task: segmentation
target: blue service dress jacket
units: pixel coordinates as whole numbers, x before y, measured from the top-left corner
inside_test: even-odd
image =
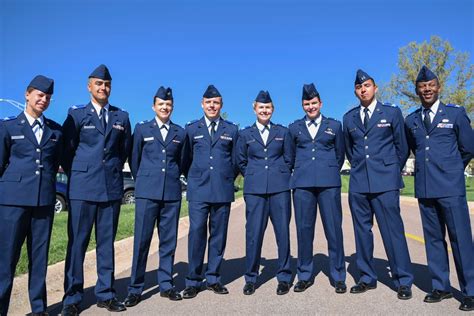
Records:
[[[293,144],[288,129],[280,125],[271,123],[268,138],[265,145],[256,124],[239,131],[239,136],[237,154],[237,162],[242,174],[244,177],[244,194],[268,194],[281,192],[289,190],[289,185],[293,163]]]
[[[159,127],[155,119],[149,121],[138,123],[135,128],[133,138],[133,143],[130,164],[131,170],[136,183],[135,192],[135,197],[139,198],[168,201],[181,199],[181,183],[179,179],[182,172],[181,163],[181,154],[185,138],[185,132],[183,128],[171,122],[167,137],[163,140]]]
[[[238,167],[234,162],[235,152],[237,144],[238,134],[238,127],[234,124],[226,120],[220,119],[216,133],[212,141],[204,117],[201,119],[187,124],[185,128],[186,134],[186,138],[183,151],[183,171],[188,181],[187,190],[187,200],[190,201],[216,203],[229,203],[234,201],[234,180],[238,173]],[[218,174],[213,176],[210,174]]]
[[[312,138],[306,126],[305,118],[297,120],[288,127],[295,146],[295,152],[296,156],[293,174],[291,178],[291,189],[299,188],[322,187],[341,187],[341,181],[339,172],[344,162],[345,156],[344,137],[342,131],[342,125],[339,121],[329,118],[323,116],[317,133],[315,139]]]
[[[358,193],[377,193],[390,191],[400,189],[404,187],[401,175],[401,172],[409,155],[409,150],[405,132],[403,115],[400,109],[394,105],[384,104],[377,102],[375,109],[368,123],[367,129],[365,129],[360,116],[360,106],[355,107],[344,115],[343,122],[343,129],[345,138],[346,154],[348,159],[351,164],[351,174],[349,186],[350,191]]]
[[[409,146],[415,154],[415,197],[420,198],[436,198],[466,195],[465,186],[464,169],[474,155],[474,134],[464,107],[440,103],[438,110],[428,131],[424,127],[421,108],[408,115],[405,122]]]
[[[0,204],[20,206],[46,206],[55,204],[55,191],[56,175],[59,165],[59,159],[62,149],[62,135],[61,126],[52,120],[44,118],[43,135],[39,144],[25,115],[21,113],[18,117],[0,121]]]
[[[92,104],[88,103],[87,105],[72,106],[69,110],[68,116],[63,125],[64,141],[63,168],[69,176],[69,198],[79,200],[98,202],[103,202],[122,199],[123,194],[123,184],[122,169],[129,153],[132,142],[130,121],[128,113],[110,104],[108,112],[108,122],[105,131]]]

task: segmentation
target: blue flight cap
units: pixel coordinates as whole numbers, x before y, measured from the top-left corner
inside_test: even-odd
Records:
[[[363,70],[359,69],[356,74],[355,82],[354,84],[356,85],[361,84],[366,81],[370,79],[374,81],[374,79],[369,75],[365,72]]]
[[[268,91],[265,91],[261,90],[258,94],[255,100],[255,102],[266,103],[272,103],[272,100]]]
[[[112,78],[108,69],[104,64],[100,64],[89,76],[89,78],[95,78],[105,80],[112,80]]]
[[[213,85],[209,85],[205,92],[204,91],[203,98],[210,98],[221,97],[221,95],[217,89]]]
[[[421,82],[425,82],[430,81],[434,79],[438,79],[438,78],[427,66],[423,65],[419,72],[415,83]]]
[[[27,88],[33,88],[37,90],[41,91],[44,93],[52,95],[54,91],[54,80],[49,78],[42,75],[36,75],[38,76],[34,77],[30,83]]]
[[[169,88],[166,88],[162,86],[160,86],[155,95],[155,98],[159,98],[163,100],[169,100],[173,101],[172,89],[168,87]]]
[[[304,84],[303,89],[302,96],[302,100],[310,100],[316,97],[320,98],[319,97],[319,93],[315,87],[316,86],[312,83],[308,84]]]

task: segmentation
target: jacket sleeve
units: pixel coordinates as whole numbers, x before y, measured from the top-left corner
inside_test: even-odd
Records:
[[[185,134],[184,143],[182,148],[181,159],[181,166],[183,175],[187,178],[190,167],[193,159],[192,144],[192,137],[191,132],[188,126],[186,126],[185,130]]]
[[[68,116],[63,124],[62,128],[63,134],[63,143],[61,159],[60,163],[63,169],[68,176],[70,176],[71,166],[72,168],[72,163],[79,141],[79,136],[80,132],[78,124],[75,120],[73,115],[70,109]]]
[[[406,119],[405,122],[405,134],[407,139],[407,143],[410,151],[411,150],[414,154],[416,151],[416,141],[411,132],[410,128],[408,124],[408,119]]]
[[[238,164],[237,165],[236,161],[237,149],[238,151],[237,145],[239,137],[239,131],[237,126],[235,126],[235,131],[233,137],[232,156],[232,162],[234,174],[234,179],[238,176],[240,172]]]
[[[335,144],[335,150],[337,162],[338,162],[339,170],[341,169],[344,163],[345,159],[345,143],[344,136],[342,128],[342,124],[339,123],[336,131]]]
[[[235,158],[235,162],[239,169],[242,175],[245,177],[246,168],[248,163],[248,157],[247,146],[245,138],[242,134],[242,130],[240,133],[239,131],[239,136],[237,142]]]
[[[134,179],[136,179],[136,178],[140,164],[142,155],[143,144],[143,140],[138,123],[135,127],[132,140],[132,144],[129,157],[130,168]]]
[[[291,134],[289,129],[285,129],[284,144],[284,160],[288,167],[290,171],[290,173],[293,169],[295,161],[295,147],[292,135]]]
[[[7,131],[6,127],[2,121],[0,121],[0,176],[1,178],[3,174],[7,167],[9,161],[10,153],[10,137]]]
[[[409,156],[409,149],[405,129],[403,116],[401,110],[398,108],[396,108],[395,116],[394,118],[392,127],[394,143],[399,160],[400,164],[400,171],[402,171]]]
[[[353,153],[352,148],[352,140],[349,131],[346,117],[344,117],[343,130],[344,137],[345,153],[350,163],[352,164]]]
[[[464,169],[468,165],[470,161],[474,156],[474,132],[470,125],[470,121],[468,117],[464,108],[461,108],[461,113],[457,116],[455,126],[458,146],[464,165]]]
[[[124,133],[124,137],[122,141],[122,147],[121,156],[122,166],[127,160],[128,157],[129,159],[129,154],[132,147],[132,138],[131,125],[128,117],[127,117],[125,129]]]

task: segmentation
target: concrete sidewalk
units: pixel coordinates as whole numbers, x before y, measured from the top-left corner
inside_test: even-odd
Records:
[[[256,294],[250,297],[243,296],[241,291],[244,284],[243,275],[245,268],[245,206],[242,197],[233,203],[229,227],[228,244],[222,271],[224,281],[231,292],[231,295],[218,296],[208,291],[199,294],[196,299],[177,302],[173,302],[159,297],[159,291],[156,285],[157,253],[158,246],[156,232],[152,242],[147,268],[146,290],[143,295],[144,301],[137,306],[128,310],[125,314],[156,314],[158,303],[160,313],[168,314],[211,313],[248,313],[257,314],[302,312],[304,314],[322,313],[337,314],[349,312],[359,314],[366,313],[388,313],[392,314],[413,313],[447,313],[452,314],[457,312],[458,301],[448,300],[440,304],[429,305],[421,303],[423,296],[430,288],[427,272],[418,208],[416,199],[409,197],[401,197],[402,215],[406,224],[407,238],[417,279],[414,288],[414,298],[404,303],[396,299],[396,294],[390,287],[391,282],[386,274],[387,264],[378,229],[374,227],[375,248],[374,255],[379,272],[384,275],[380,278],[378,290],[360,295],[336,295],[329,284],[327,276],[328,263],[326,243],[319,215],[317,221],[314,251],[317,271],[315,285],[304,293],[290,293],[282,298],[275,295],[276,282],[273,278],[276,267],[276,246],[271,224],[268,226],[262,251],[262,269]],[[118,299],[124,299],[129,279],[133,248],[133,236],[126,239],[116,242],[116,286]],[[94,250],[87,253],[84,269],[85,283],[85,296],[81,308],[84,315],[109,315],[107,311],[96,308],[93,290],[96,280],[96,255]],[[63,292],[64,261],[49,267],[47,280],[49,312],[54,315],[60,312]],[[178,237],[178,244],[175,263],[175,277],[177,290],[182,290],[187,269],[187,238],[189,223],[188,217],[180,218]],[[343,194],[344,232],[346,259],[348,266],[348,287],[355,283],[355,260],[352,223],[347,201],[347,194]],[[23,315],[30,312],[27,289],[27,274],[15,279],[10,308],[10,315]],[[291,226],[291,235],[292,269],[296,272],[296,231],[293,219]],[[452,275],[453,286],[457,288],[456,275],[453,271]],[[470,213],[474,215],[474,203],[470,202]],[[454,271],[454,266],[451,259],[451,266]]]

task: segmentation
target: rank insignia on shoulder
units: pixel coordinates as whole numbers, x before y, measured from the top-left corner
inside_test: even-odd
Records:
[[[188,122],[187,121],[186,125],[190,125],[195,123],[199,121],[200,120],[193,120]]]
[[[2,121],[8,121],[12,120],[16,118],[16,116],[7,116],[9,117],[5,117],[0,120]]]
[[[144,121],[141,121],[137,124],[141,125],[144,124],[148,122],[148,120],[142,120]]]
[[[384,106],[387,106],[397,108],[398,106],[396,104],[388,103],[383,103]]]
[[[459,108],[462,106],[455,104],[448,104],[445,106],[450,107]]]
[[[81,109],[86,107],[86,105],[74,105],[70,107],[72,108],[70,109],[74,110]]]

